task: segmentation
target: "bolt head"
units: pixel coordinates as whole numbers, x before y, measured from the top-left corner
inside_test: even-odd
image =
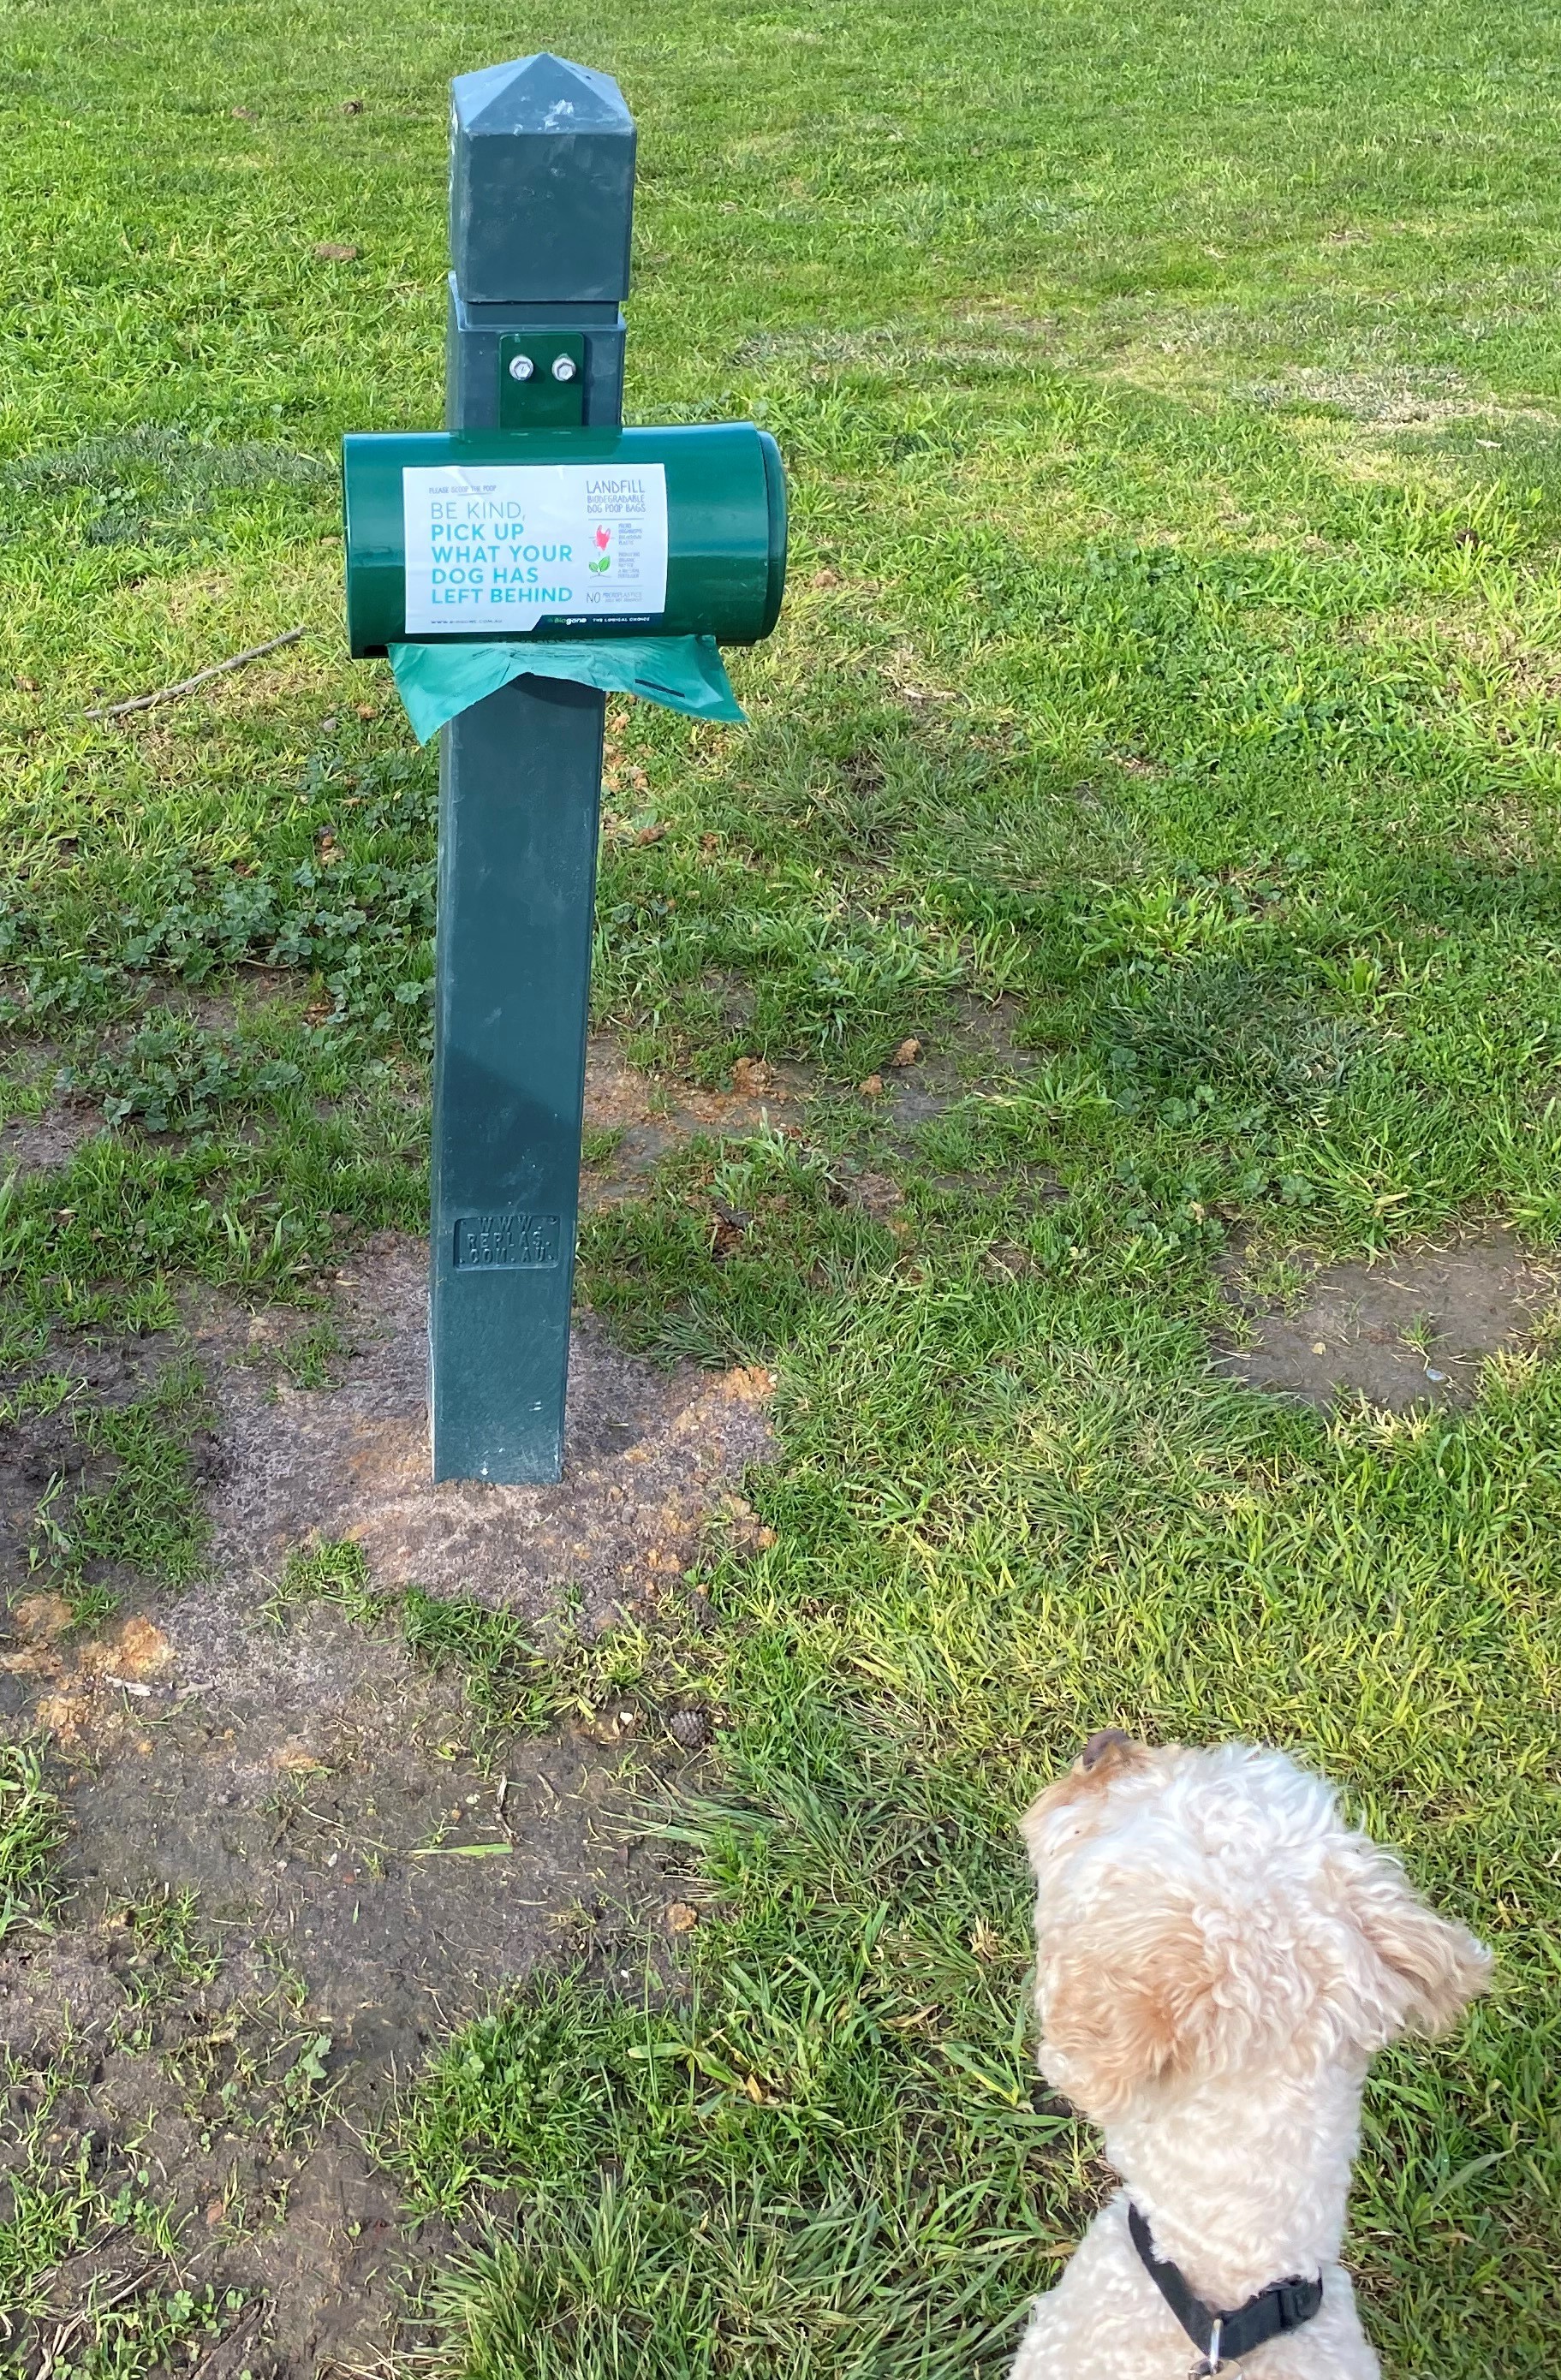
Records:
[[[552,374],[555,381],[562,382],[571,382],[577,375],[578,368],[573,358],[567,355],[558,355],[552,363]]]
[[[508,363],[508,370],[511,377],[518,382],[528,382],[534,374],[535,365],[531,357],[523,353],[513,356]]]

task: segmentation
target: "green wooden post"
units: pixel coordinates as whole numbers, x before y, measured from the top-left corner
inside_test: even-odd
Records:
[[[577,1214],[604,698],[583,686],[529,678],[488,697],[442,730],[431,1271],[431,1397],[433,1476],[526,1484],[554,1482],[561,1474]],[[452,86],[451,258],[446,420],[453,431],[619,423],[635,141],[633,121],[611,79],[543,54],[456,79]]]

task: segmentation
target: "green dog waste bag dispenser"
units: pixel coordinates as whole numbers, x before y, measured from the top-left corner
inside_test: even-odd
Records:
[[[623,690],[698,716],[740,719],[717,649],[763,639],[779,615],[786,571],[786,485],[774,440],[751,424],[619,427],[635,128],[611,79],[545,55],[457,78],[454,85],[447,432],[348,435],[344,443],[347,616],[353,656],[387,655],[419,739],[441,730],[430,1318],[433,1476],[533,1485],[558,1479],[562,1465],[605,691]]]
[[[707,638],[719,644],[751,645],[767,636],[778,618],[786,574],[786,509],[781,461],[773,437],[750,424],[686,428],[348,437],[344,441],[348,633],[353,656],[362,658],[413,639],[582,641],[621,638]]]

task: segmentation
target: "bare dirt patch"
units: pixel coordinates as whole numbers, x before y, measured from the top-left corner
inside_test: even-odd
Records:
[[[882,1099],[884,1115],[896,1127],[914,1126],[938,1118],[962,1099],[1001,1079],[1021,1079],[1041,1062],[1037,1053],[1020,1047],[1015,1038],[1021,1013],[1019,1003],[1006,1000],[991,1004],[967,999],[960,1002],[952,1016],[901,1044],[890,1062],[873,1081],[879,1087],[867,1096]]]
[[[629,1064],[612,1036],[593,1037],[586,1058],[585,1132],[616,1135],[611,1155],[581,1171],[581,1208],[588,1213],[634,1196],[662,1159],[697,1135],[738,1137],[775,1125],[794,1124],[815,1085],[805,1068],[772,1064],[756,1058],[738,1061],[729,1088],[713,1090],[685,1083],[665,1087]]]
[[[116,1906],[54,1938],[0,1953],[0,2040],[31,2081],[10,2091],[0,2174],[79,2210],[79,2240],[9,2310],[18,2372],[42,2373],[71,2345],[107,2344],[116,2306],[151,2322],[177,2297],[208,2297],[213,2332],[200,2339],[209,2373],[290,2380],[383,2358],[395,2337],[406,2245],[395,2189],[360,2137],[373,2111],[332,2077],[335,2043],[316,2027],[283,1963],[234,1942],[210,1955],[214,1936],[179,1940],[171,1959],[155,1937],[168,1908]],[[114,2219],[128,2202],[173,2227],[172,2255],[146,2226]]]
[[[216,2291],[207,2375],[287,2380],[375,2365],[407,2341],[403,2283],[447,2244],[432,2229],[409,2241],[396,2193],[371,2145],[392,2093],[445,2033],[540,1964],[579,1966],[609,1988],[677,1986],[671,1947],[686,1921],[686,1885],[635,1817],[642,1786],[699,1755],[711,1732],[703,1709],[657,1717],[618,1697],[540,1737],[477,1711],[457,1670],[433,1670],[408,1645],[397,1617],[403,1587],[516,1609],[540,1631],[588,1636],[677,1592],[711,1513],[741,1529],[743,1467],[770,1452],[767,1373],[660,1367],[619,1352],[588,1318],[576,1331],[565,1479],[551,1489],[433,1486],[427,1474],[425,1244],[385,1233],[343,1263],[331,1318],[244,1313],[209,1296],[189,1310],[187,1331],[104,1349],[66,1337],[50,1360],[74,1385],[72,1401],[0,1429],[0,1727],[44,1738],[69,1820],[66,1905],[53,1935],[17,1929],[0,1945],[0,2042],[37,2082],[0,2109],[0,2202],[8,2172],[64,2191],[87,2140],[94,2191],[82,2251],[60,2261],[22,2338],[26,2372],[91,2334],[95,2306]],[[115,1460],[77,1408],[107,1411],[142,1399],[193,1352],[204,1372],[211,1410],[189,1414],[190,1475],[204,1481],[213,1532],[204,1577],[186,1591],[157,1590],[131,1568],[61,1562],[39,1516],[113,1486]],[[378,1596],[263,1609],[293,1551],[333,1538],[360,1546]],[[176,2224],[177,2256],[155,2252],[121,2212],[123,2190],[142,2193]],[[287,1350],[312,1331],[335,1386],[291,1387]]]
[[[0,1178],[17,1169],[23,1172],[61,1170],[69,1165],[80,1147],[104,1129],[101,1111],[87,1100],[68,1099],[33,1114],[16,1114],[0,1126]]]
[[[1300,1397],[1323,1407],[1358,1397],[1384,1410],[1404,1411],[1418,1404],[1462,1405],[1474,1398],[1487,1357],[1531,1344],[1556,1306],[1561,1277],[1555,1265],[1527,1253],[1509,1232],[1492,1229],[1444,1248],[1424,1248],[1363,1263],[1298,1269],[1283,1305],[1254,1293],[1236,1262],[1226,1277],[1232,1298],[1241,1310],[1241,1326],[1214,1351],[1217,1368],[1256,1389]]]
[[[11,1640],[38,1670],[8,1663],[7,1685],[35,1692],[16,1718],[49,1730],[70,1821],[66,1879],[71,1897],[53,1936],[17,1931],[0,1947],[0,2043],[38,2082],[25,2103],[0,2099],[0,2180],[19,2167],[64,2190],[83,2140],[92,2144],[91,2253],[65,2260],[24,2342],[38,2360],[113,2287],[137,2292],[214,2289],[224,2340],[213,2369],[281,2380],[376,2364],[407,2341],[406,2290],[446,2244],[435,2227],[409,2240],[395,2186],[371,2145],[393,2094],[445,2033],[540,1964],[579,1966],[609,1988],[640,1987],[649,1947],[652,1985],[668,1983],[682,1879],[634,1823],[633,1787],[687,1760],[675,1738],[627,1706],[600,1723],[541,1738],[499,1734],[480,1725],[457,1678],[428,1671],[386,1622],[362,1626],[321,1605],[273,1624],[228,1601],[172,1602],[92,1634],[69,1632],[58,1598],[37,1594],[13,1603]],[[174,2223],[177,2256],[148,2253],[109,2204],[128,2187]],[[48,2091],[48,2131],[29,2127]]]
[[[211,1363],[232,1345],[232,1318],[212,1316],[194,1334],[217,1380],[222,1474],[213,1497],[213,1584],[183,1605],[178,1624],[194,1642],[231,1634],[231,1613],[256,1599],[291,1548],[312,1535],[358,1542],[380,1586],[421,1585],[542,1617],[567,1592],[592,1631],[655,1602],[655,1589],[688,1566],[704,1520],[747,1463],[768,1455],[770,1376],[759,1369],[667,1368],[621,1352],[588,1317],[577,1325],[572,1350],[564,1481],[542,1489],[431,1481],[428,1452],[426,1245],[420,1239],[382,1233],[339,1276],[337,1322],[347,1346],[338,1387],[296,1390],[259,1366]]]
[[[131,1623],[156,1655],[122,1718],[111,1715],[100,1645],[53,1641],[83,1707],[74,1767],[56,1772],[71,1815],[67,1906],[53,1937],[22,1929],[0,1946],[0,2042],[37,2086],[0,2110],[0,2182],[28,2156],[32,2179],[66,2189],[85,2140],[101,2196],[86,2227],[92,2252],[66,2259],[24,2343],[42,2352],[106,2290],[214,2289],[223,2306],[218,2369],[284,2380],[380,2362],[405,2333],[405,2285],[445,2244],[436,2228],[409,2241],[395,2187],[371,2146],[392,2094],[444,2033],[541,1962],[581,1965],[610,1987],[640,1979],[644,1947],[670,1944],[682,1887],[632,1824],[626,1758],[666,1767],[685,1757],[669,1738],[636,1755],[577,1734],[478,1743],[457,1683],[421,1670],[394,1637],[316,1608],[273,1632],[252,1625],[246,1675],[226,1646],[227,1686],[208,1684],[144,1617]],[[109,2202],[129,2185],[175,2224],[177,2255],[159,2258],[113,2217]],[[27,2134],[49,2091],[48,2131]]]

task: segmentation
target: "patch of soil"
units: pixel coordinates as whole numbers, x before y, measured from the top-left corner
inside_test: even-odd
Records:
[[[1040,1064],[1039,1053],[1018,1046],[1014,1037],[1021,1012],[1019,1003],[1007,1000],[990,1004],[965,999],[946,1023],[931,1026],[914,1042],[900,1045],[918,1053],[886,1066],[876,1079],[886,1121],[897,1127],[915,1126],[935,1119],[977,1090],[1001,1079],[1021,1078]]]
[[[428,1446],[426,1243],[388,1232],[374,1237],[338,1278],[337,1321],[349,1344],[339,1387],[309,1390],[269,1380],[255,1367],[219,1363],[232,1344],[233,1318],[214,1314],[196,1326],[196,1345],[216,1379],[222,1469],[213,1499],[213,1583],[181,1605],[176,1626],[191,1646],[235,1641],[235,1615],[253,1604],[293,1548],[312,1535],[359,1542],[381,1587],[418,1585],[543,1616],[568,1591],[591,1630],[655,1603],[657,1586],[677,1576],[692,1558],[704,1520],[748,1463],[768,1457],[770,1376],[760,1368],[666,1368],[621,1352],[588,1316],[578,1323],[572,1341],[564,1480],[538,1488],[431,1480]]]
[[[152,2306],[179,2289],[216,2291],[220,2338],[204,2368],[230,2375],[246,2367],[260,2380],[289,2380],[384,2354],[393,2339],[405,2234],[394,2182],[367,2152],[360,2132],[375,2115],[276,1957],[238,1941],[212,1951],[218,1936],[181,1938],[173,1959],[156,1943],[157,1904],[130,1905],[127,1897],[44,1943],[16,1937],[0,1954],[0,2040],[37,2076],[23,2100],[12,2092],[0,2141],[0,2181],[19,2169],[68,2201],[80,2188],[79,2148],[88,2143],[88,2179],[99,2193],[81,2248],[53,2267],[41,2308],[13,2329],[20,2372],[39,2371],[73,2340],[84,2348],[96,2327],[93,2313],[129,2296]],[[120,2192],[170,2218],[178,2240],[175,2257],[110,2209]],[[25,2146],[29,2112],[47,2105],[50,2130]]]
[[[634,1196],[664,1157],[698,1135],[738,1136],[797,1120],[801,1105],[816,1087],[811,1073],[801,1067],[773,1065],[757,1058],[738,1061],[730,1089],[710,1090],[685,1083],[665,1088],[629,1064],[611,1036],[597,1036],[588,1045],[584,1123],[587,1131],[613,1131],[618,1137],[611,1158],[581,1171],[581,1210],[588,1213]]]
[[[1264,1311],[1243,1293],[1238,1259],[1226,1274],[1230,1294],[1250,1317],[1242,1344],[1230,1340],[1215,1347],[1214,1363],[1220,1371],[1268,1392],[1292,1394],[1323,1407],[1358,1397],[1386,1411],[1405,1411],[1417,1404],[1463,1405],[1475,1396],[1486,1358],[1530,1343],[1555,1305],[1561,1277],[1555,1266],[1525,1252],[1509,1231],[1491,1230],[1441,1249],[1429,1247],[1378,1259],[1314,1269],[1285,1309]]]
[[[62,1170],[70,1163],[82,1145],[104,1130],[101,1111],[85,1100],[72,1099],[48,1107],[36,1115],[15,1115],[0,1127],[0,1178],[14,1170],[30,1171]]]
[[[51,1483],[104,1485],[66,1407],[0,1430],[0,1725],[46,1736],[69,1815],[68,1904],[53,1937],[16,1930],[0,1947],[0,2039],[34,2070],[69,2081],[43,2150],[26,2148],[27,2113],[0,2107],[0,2177],[30,2154],[65,2187],[84,2134],[109,2186],[127,2175],[182,2223],[177,2271],[100,2211],[92,2248],[58,2267],[21,2369],[80,2341],[95,2292],[219,2286],[244,2300],[204,2371],[280,2380],[382,2364],[398,2340],[399,2276],[444,2252],[436,2228],[409,2241],[396,2190],[366,2145],[391,2094],[447,2031],[541,1963],[563,1961],[616,1988],[674,1987],[673,1938],[697,1920],[683,1883],[634,1822],[633,1786],[699,1755],[710,1735],[705,1713],[675,1712],[665,1730],[625,1703],[548,1738],[496,1734],[475,1718],[457,1675],[432,1671],[405,1646],[392,1613],[361,1624],[327,1601],[268,1621],[261,1609],[292,1550],[312,1537],[356,1539],[380,1589],[415,1585],[596,1631],[680,1581],[712,1514],[738,1534],[759,1525],[735,1489],[747,1464],[770,1453],[768,1374],[663,1368],[620,1353],[588,1318],[575,1334],[565,1479],[544,1490],[433,1484],[427,1475],[425,1243],[384,1233],[358,1252],[336,1281],[337,1387],[290,1388],[272,1360],[311,1317],[250,1317],[209,1297],[189,1312],[187,1333],[105,1350],[66,1342],[56,1364],[100,1407],[143,1394],[164,1365],[194,1352],[208,1377],[213,1425],[195,1447],[214,1528],[206,1578],[177,1595],[115,1574],[121,1607],[97,1627],[78,1625],[73,1586],[37,1532]],[[214,1954],[203,1962],[145,1946],[187,1892]]]
[[[10,1616],[56,1664],[44,1702],[76,1712],[58,1778],[71,1815],[66,1920],[51,1937],[21,1929],[0,1946],[0,2041],[43,2079],[51,2068],[75,2077],[67,2104],[51,2117],[62,2184],[84,2133],[93,2138],[110,2195],[122,2168],[182,2226],[176,2283],[246,2295],[231,2370],[286,2380],[383,2360],[396,2343],[403,2277],[446,2246],[436,2227],[409,2242],[395,2185],[365,2144],[391,2095],[447,2031],[540,1963],[567,1961],[612,1988],[651,1979],[666,1984],[686,1888],[632,1824],[627,1760],[665,1768],[686,1757],[669,1736],[638,1748],[632,1711],[583,1733],[478,1743],[458,1683],[417,1665],[397,1638],[317,1605],[275,1628],[230,1609],[226,1641],[195,1644],[184,1607],[132,1615],[96,1639],[65,1635],[42,1596]],[[135,2243],[104,2219],[104,2256],[69,2261],[52,2283],[62,2325],[76,2319]],[[0,2177],[20,2156],[26,2109],[0,2110]],[[177,1896],[200,1895],[187,1935]]]
[[[457,1684],[418,1668],[399,1644],[317,1609],[259,1645],[249,1687],[222,1690],[189,1678],[164,1636],[166,1670],[127,1727],[82,1730],[72,1799],[71,1876],[98,1910],[138,1891],[193,1889],[246,1940],[281,1953],[307,1985],[309,2010],[366,2077],[416,2064],[437,2029],[469,2012],[497,1986],[569,1943],[610,1971],[614,1923],[652,1893],[658,1870],[630,1846],[619,1779],[627,1751],[608,1752],[586,1735],[516,1740],[474,1753],[474,1722]]]

